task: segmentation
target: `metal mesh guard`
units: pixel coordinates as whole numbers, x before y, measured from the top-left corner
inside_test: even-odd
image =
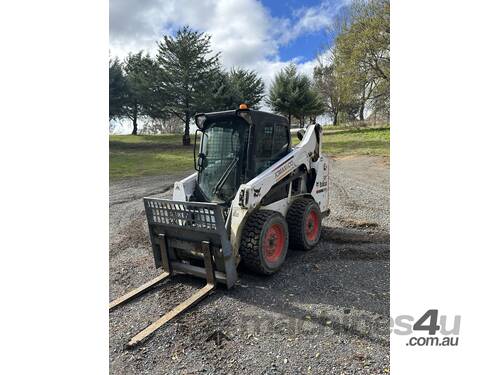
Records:
[[[216,215],[220,214],[220,207],[212,203],[198,203],[173,201],[162,199],[144,198],[146,213],[149,224],[162,224],[172,226],[188,226],[192,228],[202,228],[206,230],[210,230],[217,231],[217,220]]]

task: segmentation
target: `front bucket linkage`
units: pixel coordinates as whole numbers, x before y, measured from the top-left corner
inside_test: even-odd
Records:
[[[212,258],[210,242],[206,241],[202,241],[201,245],[201,249],[203,253],[207,284],[187,299],[168,312],[159,319],[147,327],[137,334],[128,342],[127,347],[132,348],[141,343],[162,326],[186,310],[200,301],[216,288],[216,281]],[[166,242],[165,235],[159,235],[162,266],[164,272],[157,277],[117,299],[113,301],[108,305],[110,311],[118,306],[123,304],[135,298],[149,290],[159,283],[173,275],[172,267],[167,254]]]

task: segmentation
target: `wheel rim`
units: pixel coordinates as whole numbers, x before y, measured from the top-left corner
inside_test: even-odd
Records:
[[[306,221],[306,236],[309,241],[315,241],[319,232],[319,219],[318,215],[315,210],[311,210],[307,216]]]
[[[284,230],[281,224],[273,224],[267,231],[265,234],[263,243],[264,255],[265,259],[269,262],[274,262],[278,260],[282,254],[284,249],[285,239],[285,235]]]

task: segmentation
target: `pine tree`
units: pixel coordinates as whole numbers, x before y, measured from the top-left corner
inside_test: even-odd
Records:
[[[150,93],[151,81],[151,67],[155,64],[149,55],[143,55],[142,51],[136,54],[129,54],[126,58],[124,64],[124,69],[127,87],[127,92],[124,109],[124,114],[132,121],[133,127],[132,135],[137,135],[138,129],[138,119],[142,116],[147,115],[146,108],[150,106],[149,102],[151,99]]]
[[[318,115],[324,112],[324,107],[321,98],[313,85],[313,82],[306,75],[298,73],[295,65],[291,64],[282,69],[276,76],[271,85],[268,103],[273,111],[280,113],[287,117],[290,124],[292,116],[296,117],[299,121],[301,126],[305,126],[305,118],[308,117],[314,118]]]
[[[127,94],[127,87],[126,80],[123,73],[122,66],[119,60],[116,58],[109,61],[109,120],[121,118],[125,113],[125,101]]]
[[[210,36],[193,30],[186,26],[179,30],[174,37],[165,36],[158,46],[159,47],[157,59],[160,71],[159,76],[159,95],[158,99],[165,103],[163,110],[181,119],[185,125],[183,140],[184,145],[190,145],[189,125],[191,119],[196,112],[209,108],[211,103],[214,84],[220,73],[219,53],[213,54],[210,48]]]
[[[294,88],[296,84],[297,71],[295,65],[290,64],[277,73],[270,87],[269,97],[267,101],[272,110],[287,117],[290,124],[291,124],[291,118],[295,108],[295,100],[296,92]]]
[[[233,68],[228,72],[222,72],[218,78],[215,86],[216,88],[213,94],[213,102],[210,109],[215,111],[224,110],[228,110],[238,108],[239,104],[246,103],[250,108],[259,109],[259,105],[264,96],[264,84],[255,71],[247,70],[240,68]]]
[[[247,70],[240,68],[232,68],[228,75],[228,80],[230,85],[236,93],[235,105],[243,103],[247,104],[250,108],[259,109],[259,104],[264,96],[264,84],[262,80],[255,71]]]

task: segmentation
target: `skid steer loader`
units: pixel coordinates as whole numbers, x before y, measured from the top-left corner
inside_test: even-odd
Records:
[[[200,140],[199,148],[195,143],[193,156],[195,173],[174,184],[173,199],[143,198],[155,265],[164,272],[151,281],[110,303],[110,310],[139,295],[178,272],[207,279],[207,285],[131,339],[127,346],[135,346],[168,321],[203,298],[220,283],[232,288],[237,280],[237,268],[240,263],[253,272],[269,275],[278,271],[284,263],[288,248],[311,250],[320,240],[322,218],[328,214],[328,159],[321,154],[322,128],[314,123],[297,133],[301,143],[292,148],[290,125],[285,117],[260,111],[248,109],[246,105],[240,105],[240,109],[195,115],[196,133]]]

